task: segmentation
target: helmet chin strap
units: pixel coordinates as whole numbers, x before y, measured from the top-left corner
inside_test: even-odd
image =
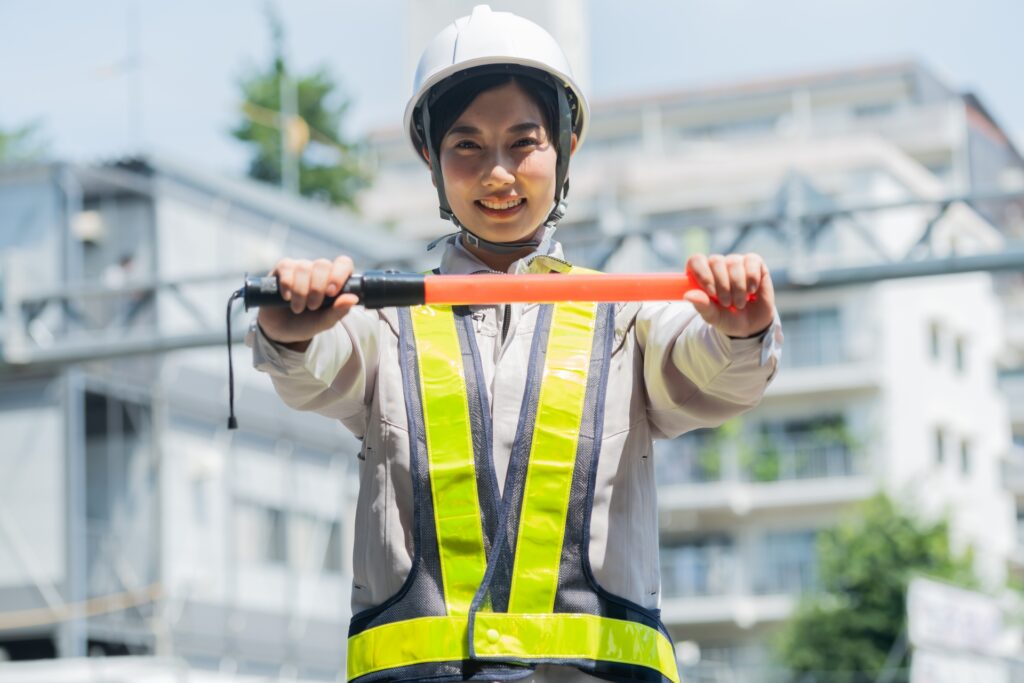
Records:
[[[526,241],[504,242],[497,242],[491,241],[477,235],[464,226],[451,211],[441,210],[441,217],[451,221],[459,230],[442,236],[430,242],[427,247],[428,251],[434,248],[437,244],[454,236],[461,236],[465,243],[491,253],[504,255],[521,251],[526,248],[535,249],[539,247],[553,235],[559,221],[566,215],[566,203],[564,199],[552,209],[544,223],[534,234],[533,238]]]
[[[526,248],[537,249],[545,239],[550,238],[558,224],[566,214],[566,199],[569,189],[569,182],[567,176],[573,127],[573,113],[564,88],[555,86],[558,105],[558,155],[556,163],[556,187],[553,207],[545,221],[534,234],[534,240],[514,242],[494,242],[481,237],[471,231],[458,220],[448,202],[438,156],[429,132],[431,117],[429,97],[421,108],[422,138],[427,149],[432,177],[438,193],[440,217],[453,223],[459,230],[436,239],[427,246],[428,251],[439,243],[455,235],[461,235],[466,243],[489,252],[503,255],[518,252]]]

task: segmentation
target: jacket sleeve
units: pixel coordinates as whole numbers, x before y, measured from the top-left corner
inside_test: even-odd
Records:
[[[353,309],[334,327],[315,336],[305,352],[294,351],[267,338],[254,321],[245,340],[253,350],[253,364],[256,369],[268,374],[278,394],[287,405],[298,410],[312,411],[339,420],[358,437],[363,436],[371,393],[377,370],[380,335],[380,320],[376,313],[358,307]]]
[[[643,305],[636,316],[635,336],[643,358],[643,372],[649,421],[656,437],[671,438],[696,428],[716,426],[758,404],[775,373],[780,359],[783,336],[777,312],[769,329],[761,337],[750,339],[732,339],[707,324],[689,303],[660,303]]]

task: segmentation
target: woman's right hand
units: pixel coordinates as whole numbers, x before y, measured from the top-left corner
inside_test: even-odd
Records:
[[[265,335],[272,340],[299,351],[304,351],[313,337],[317,334],[332,327],[345,316],[359,298],[353,294],[338,294],[353,271],[353,262],[348,256],[339,256],[333,262],[325,259],[309,260],[281,259],[269,274],[277,276],[280,295],[291,304],[287,307],[260,307],[257,321]],[[338,295],[333,305],[318,311],[325,298]]]

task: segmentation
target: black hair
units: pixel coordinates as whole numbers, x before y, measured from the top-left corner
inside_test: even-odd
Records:
[[[488,70],[482,73],[469,74],[457,83],[440,94],[435,102],[430,102],[430,138],[433,150],[438,151],[443,137],[456,121],[477,97],[487,91],[512,83],[518,84],[527,95],[540,110],[548,137],[557,148],[557,137],[558,107],[554,82],[546,75],[536,69],[537,75],[528,74],[526,68],[520,67],[518,72]]]

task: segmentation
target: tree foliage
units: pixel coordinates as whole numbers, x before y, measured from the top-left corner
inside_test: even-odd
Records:
[[[231,132],[235,138],[250,145],[253,152],[249,167],[250,177],[277,184],[282,183],[282,165],[284,150],[282,128],[287,131],[288,146],[298,158],[298,189],[301,194],[352,207],[356,193],[368,184],[369,177],[360,143],[346,138],[342,133],[342,123],[351,103],[339,90],[337,82],[324,66],[304,75],[292,75],[288,71],[283,48],[283,28],[280,19],[269,13],[274,49],[270,64],[263,68],[252,69],[237,81],[243,97],[242,119]],[[295,117],[289,117],[282,101],[282,82],[284,78],[286,94],[293,87],[295,94]]]
[[[880,494],[858,507],[855,515],[819,537],[818,551],[821,591],[806,598],[784,627],[776,644],[780,661],[798,676],[799,681],[840,681],[851,683],[874,681],[904,627],[906,590],[912,577],[921,574],[973,586],[970,554],[957,558],[950,549],[948,524],[944,521],[934,523],[922,522],[901,509],[887,496]],[[836,672],[827,677],[815,676],[814,672]]]
[[[8,131],[0,130],[0,163],[14,162],[35,160],[40,158],[46,153],[46,143],[40,140],[40,124],[32,123]]]

